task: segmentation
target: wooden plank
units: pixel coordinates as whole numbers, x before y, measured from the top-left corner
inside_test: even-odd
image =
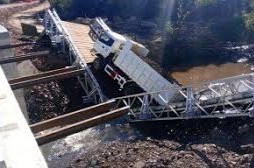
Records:
[[[124,115],[128,112],[129,108],[129,106],[125,106],[127,107],[120,108],[110,112],[91,118],[74,124],[66,126],[56,130],[51,131],[41,135],[35,136],[36,142],[37,140],[38,145],[42,145],[56,140],[67,136],[81,131],[83,130],[109,121],[120,117]]]
[[[82,58],[87,62],[85,63],[91,63],[95,60],[96,56],[97,55],[92,55],[90,51],[93,48],[94,42],[90,36],[89,34],[90,30],[90,28],[88,25],[80,24],[76,23],[66,22],[63,21],[62,23],[67,30],[72,39],[74,44],[77,48],[80,53]]]
[[[9,63],[22,61],[35,58],[39,57],[46,56],[49,54],[49,51],[42,51],[40,52],[36,52],[25,55],[16,56],[8,57],[0,59],[0,64],[5,64]]]
[[[59,73],[48,76],[43,77],[29,80],[19,82],[11,84],[10,85],[13,90],[14,90],[27,87],[31,86],[36,84],[43,83],[53,80],[57,80],[62,79],[73,77],[80,75],[85,72],[84,71],[83,69],[78,69],[80,70],[76,70],[68,72]]]
[[[115,101],[114,100],[110,100],[110,101],[99,104],[83,109],[70,113],[53,118],[48,120],[44,121],[31,125],[30,126],[31,129],[34,134],[35,134],[42,131],[56,127],[62,127],[68,125],[73,124],[80,121],[91,118],[106,112],[112,107]]]

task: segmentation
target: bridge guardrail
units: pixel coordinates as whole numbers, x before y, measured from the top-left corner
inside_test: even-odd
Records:
[[[254,98],[254,74],[247,74],[225,79],[214,81],[198,85],[194,85],[180,88],[176,87],[177,93],[173,99],[169,102],[165,103],[165,105],[160,105],[156,102],[154,98],[159,95],[165,93],[165,90],[154,92],[121,97],[116,99],[116,103],[115,108],[128,105],[130,108],[129,113],[129,117],[130,121],[143,121],[166,120],[188,119],[195,118],[221,118],[243,116],[248,116],[252,117],[254,113],[253,102]]]
[[[51,11],[50,9],[46,11],[44,18],[44,22],[45,34],[49,36],[52,41],[56,40],[56,37],[65,39],[61,42],[62,48],[64,48],[68,47],[69,49],[69,54],[71,54],[75,56],[76,60],[75,62],[84,69],[84,78],[79,78],[80,81],[86,83],[81,86],[86,90],[88,96],[93,96],[95,100],[95,103],[102,102],[106,101],[105,100],[105,96],[104,96],[98,83],[84,59],[82,59],[82,57],[76,46],[73,45],[73,41],[67,30],[65,28],[61,23],[61,20],[58,15],[54,9]],[[97,102],[97,97],[99,97],[99,99]]]

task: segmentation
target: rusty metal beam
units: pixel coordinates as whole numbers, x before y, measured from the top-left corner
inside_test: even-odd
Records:
[[[40,42],[42,41],[38,42],[38,40],[36,41],[30,42],[26,42],[13,44],[0,46],[0,50],[3,49],[17,48],[20,47],[30,45],[45,45],[43,44],[48,45],[48,42]]]
[[[73,124],[54,130],[48,132],[40,135],[35,136],[35,138],[37,141],[38,145],[42,145],[56,140],[67,136],[81,131],[83,130],[109,121],[120,117],[127,113],[129,109],[129,106],[125,106],[125,107],[117,109],[113,111],[105,113],[95,117]]]
[[[85,71],[82,69],[77,69],[79,70],[75,70],[68,72],[58,73],[47,76],[41,77],[31,77],[33,78],[28,80],[22,81],[20,79],[20,82],[13,83],[13,81],[10,81],[11,84],[10,85],[13,90],[14,90],[27,87],[38,84],[48,82],[54,80],[58,80],[62,79],[69,78],[81,75]],[[16,80],[18,80],[17,78]]]
[[[83,109],[70,113],[59,116],[45,121],[43,121],[29,126],[34,134],[45,130],[54,128],[55,127],[61,127],[79,122],[99,115],[104,113],[108,111],[112,108],[115,101],[116,100],[110,100],[110,101],[99,104]]]
[[[61,73],[65,72],[69,72],[77,69],[77,67],[71,66],[69,67],[67,67],[59,69],[54,70],[41,73],[34,75],[21,77],[19,78],[11,79],[8,81],[10,85],[11,84],[12,84],[25,81],[39,78],[46,77],[52,75]]]
[[[0,49],[6,49],[15,48],[23,46],[37,44],[34,42],[26,42],[24,43],[19,43],[8,45],[6,45],[0,46]]]
[[[12,57],[2,58],[0,60],[0,64],[5,64],[15,62],[26,60],[35,58],[39,57],[46,56],[49,54],[49,51],[42,51],[40,52],[36,52],[25,55],[21,55]]]

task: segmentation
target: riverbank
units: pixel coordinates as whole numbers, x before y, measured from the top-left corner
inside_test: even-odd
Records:
[[[234,167],[240,168],[253,167],[253,163],[251,163],[253,155],[251,154],[240,154],[236,152],[226,149],[215,144],[191,144],[184,146],[175,141],[165,140],[155,140],[150,139],[141,141],[141,140],[133,142],[122,142],[124,143],[117,142],[105,145],[104,145],[99,149],[95,151],[90,152],[79,158],[74,161],[69,168],[81,168],[90,167],[117,168],[121,167],[146,168],[161,167],[159,168],[176,167],[180,168],[185,167],[200,167],[204,168],[217,167],[223,168]]]
[[[226,168],[241,167],[254,167],[254,120],[246,118],[232,118],[223,120],[219,119],[191,120],[164,122],[146,123],[135,125],[143,134],[143,136],[129,141],[122,141],[116,140],[102,144],[98,147],[95,147],[89,151],[84,152],[77,157],[68,167],[69,168],[101,167],[109,168],[112,167],[121,167],[125,168],[129,167],[140,168],[146,168],[159,167],[163,168],[172,167],[203,167],[207,168],[214,167]]]

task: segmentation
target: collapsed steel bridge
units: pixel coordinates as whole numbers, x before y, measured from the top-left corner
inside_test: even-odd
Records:
[[[243,75],[215,81],[202,84],[185,87],[168,88],[177,90],[177,93],[174,98],[162,105],[157,103],[154,98],[163,94],[167,94],[167,90],[157,91],[158,92],[145,93],[134,95],[116,98],[116,102],[114,107],[112,110],[127,106],[130,107],[128,111],[128,117],[131,122],[168,120],[212,118],[220,118],[245,116],[254,117],[254,111],[253,103],[254,99],[254,74],[246,74],[248,75]],[[106,100],[97,81],[84,58],[85,56],[81,54],[79,50],[75,45],[70,34],[57,14],[54,10],[49,10],[45,13],[44,24],[45,29],[44,33],[49,36],[53,44],[59,45],[59,51],[66,53],[70,56],[69,59],[75,59],[73,64],[83,69],[84,73],[81,77],[77,77],[87,94],[88,99],[92,99],[96,103],[100,103]],[[60,39],[64,39],[60,43],[56,42]]]

